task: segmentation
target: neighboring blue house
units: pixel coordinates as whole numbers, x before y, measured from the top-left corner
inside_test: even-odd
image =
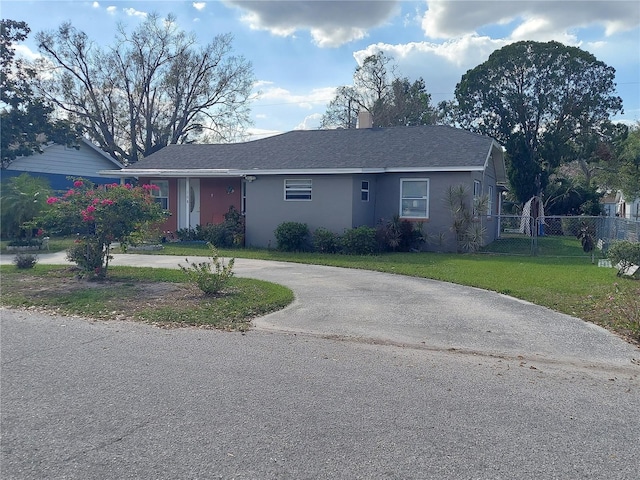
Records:
[[[35,176],[46,178],[49,182],[52,189],[57,190],[66,190],[72,186],[72,182],[66,178],[70,176],[86,178],[97,184],[120,182],[120,177],[107,177],[98,175],[98,171],[108,169],[120,169],[124,166],[112,158],[89,141],[82,138],[79,148],[67,147],[63,145],[53,144],[43,147],[43,153],[36,153],[30,156],[17,158],[5,169],[0,171],[3,180],[25,173]]]

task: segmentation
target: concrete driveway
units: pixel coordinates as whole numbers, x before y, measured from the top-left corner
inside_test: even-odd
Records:
[[[637,408],[640,403],[639,350],[611,334],[582,321],[500,295],[444,283],[362,271],[238,259],[236,274],[282,283],[293,289],[297,297],[292,306],[256,321],[256,328],[245,334],[189,328],[167,330],[135,322],[97,321],[43,314],[36,311],[0,310],[1,479],[401,479],[637,479],[640,442]],[[161,256],[117,255],[114,263],[175,268],[182,259]],[[42,263],[62,263],[64,254],[41,255]]]
[[[598,326],[515,298],[484,290],[437,281],[369,271],[238,258],[233,269],[236,275],[279,283],[293,289],[296,301],[286,309],[255,320],[256,329],[301,333],[366,342],[402,345],[431,350],[453,350],[475,354],[520,358],[538,362],[610,367],[635,367],[640,357],[640,350]],[[119,265],[177,268],[179,263],[185,263],[184,258],[160,255],[116,254],[110,264]],[[65,264],[65,253],[39,255],[40,263]],[[190,260],[203,261],[206,257],[190,257]],[[2,258],[4,264],[12,259]]]

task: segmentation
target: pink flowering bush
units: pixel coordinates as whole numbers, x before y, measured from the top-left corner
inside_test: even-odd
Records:
[[[129,184],[123,185],[117,184],[95,187],[92,183],[82,179],[76,179],[73,184],[75,186],[60,197],[48,197],[43,214],[33,222],[36,226],[43,228],[49,235],[77,235],[76,243],[67,251],[67,258],[76,263],[86,275],[102,277],[106,275],[110,258],[110,247],[113,242],[119,242],[124,249],[130,244],[133,235],[150,225],[162,223],[168,213],[162,209],[160,204],[154,201],[151,191],[156,188],[153,184],[136,187]]]

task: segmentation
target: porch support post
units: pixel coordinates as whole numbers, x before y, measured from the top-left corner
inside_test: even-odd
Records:
[[[185,204],[184,202],[185,208],[184,212],[186,221],[187,228],[191,230],[191,223],[190,214],[191,210],[190,199],[190,178],[186,176],[185,181]]]

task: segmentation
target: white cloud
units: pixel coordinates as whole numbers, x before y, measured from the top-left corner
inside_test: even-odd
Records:
[[[345,43],[352,41],[359,40],[367,36],[367,30],[363,28],[349,27],[335,27],[329,30],[321,28],[312,28],[310,31],[315,44],[320,47],[337,47]]]
[[[308,30],[314,43],[321,47],[335,47],[365,37],[369,29],[382,25],[391,17],[399,12],[397,0],[373,1],[261,1],[225,0],[226,4],[235,6],[246,12],[240,19],[254,30],[266,30],[276,36],[293,36],[298,30]]]
[[[354,52],[354,57],[359,65],[368,56],[381,51],[394,59],[398,68],[398,75],[414,80],[422,77],[425,81],[427,90],[432,96],[432,101],[435,105],[441,101],[453,99],[455,87],[464,72],[486,61],[492,52],[506,45],[509,41],[492,39],[486,36],[467,35],[460,38],[448,41],[441,44],[429,42],[413,42],[405,44],[390,44],[380,43],[371,45],[365,49]]]
[[[335,94],[335,87],[314,88],[309,93],[301,94],[295,94],[282,87],[271,86],[266,88],[258,95],[257,100],[266,104],[275,105],[289,104],[296,105],[301,108],[310,109],[319,105],[324,106],[332,99]],[[272,82],[257,82],[266,85],[273,85]]]
[[[269,86],[274,84],[274,82],[265,80],[257,80],[253,85],[254,89],[258,89],[264,86]]]
[[[303,121],[294,127],[294,130],[306,130],[317,129],[320,127],[322,116],[322,114],[318,113],[313,113],[313,114],[306,116]]]
[[[469,1],[427,0],[428,8],[422,19],[422,27],[426,35],[431,38],[452,38],[477,32],[479,28],[494,25],[508,25],[513,23],[515,28],[511,36],[515,39],[532,39],[565,41],[569,38],[576,44],[575,36],[566,33],[572,29],[598,25],[602,26],[608,36],[633,29],[640,25],[640,3],[635,1],[607,0],[585,0],[567,1],[533,0],[511,1]]]
[[[15,44],[13,47],[16,53],[17,57],[23,58],[29,61],[33,61],[37,59],[41,58],[41,55],[37,53],[32,51],[29,47],[23,44]]]
[[[146,18],[148,14],[145,12],[140,11],[136,10],[133,8],[124,8],[123,11],[129,16],[139,17]]]
[[[267,129],[253,128],[249,128],[247,131],[247,141],[255,140],[272,136],[284,133],[283,131]]]
[[[92,7],[98,9],[96,8],[100,8],[100,6],[99,2],[95,1],[92,3]]]
[[[405,70],[404,66],[414,65],[426,71],[445,68],[457,71],[461,69],[471,68],[476,65],[485,61],[493,51],[507,45],[510,41],[492,39],[486,36],[468,35],[439,44],[430,42],[412,42],[405,44],[390,44],[380,43],[371,45],[365,49],[354,52],[354,57],[359,65],[367,57],[381,51],[394,58],[398,65],[398,69],[401,75],[412,77]]]
[[[206,2],[193,2],[192,6],[193,6],[196,10],[201,11],[206,7]]]
[[[106,9],[106,10],[109,14],[114,15],[117,13],[117,7],[115,6],[108,6]]]

